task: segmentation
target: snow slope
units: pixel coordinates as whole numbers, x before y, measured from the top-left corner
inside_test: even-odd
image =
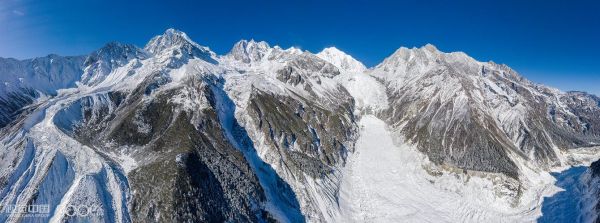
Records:
[[[107,206],[116,211],[111,221],[129,222],[122,214],[127,212],[124,203],[126,189],[118,175],[120,170],[113,167],[99,154],[65,134],[55,126],[54,118],[56,114],[79,97],[79,94],[64,94],[52,99],[41,105],[41,118],[34,122],[30,128],[26,129],[26,135],[18,135],[3,143],[10,144],[17,143],[25,139],[30,141],[36,152],[34,159],[30,164],[30,169],[22,173],[14,171],[14,176],[28,181],[27,187],[19,189],[16,184],[8,185],[9,196],[3,198],[2,203],[7,204],[24,205],[31,200],[36,201],[36,204],[51,204],[51,213],[45,221],[56,222],[61,222],[67,211],[67,206],[81,204],[74,201],[78,198],[73,194],[82,193],[91,188],[78,186],[80,182],[88,176],[93,176],[102,173],[106,176],[100,183],[104,189],[101,195],[107,199],[97,201],[97,205]],[[8,217],[7,222],[18,222],[20,217],[17,212]],[[62,169],[72,169],[66,172]],[[102,203],[107,200],[111,201],[108,203]],[[22,162],[27,162],[23,158]]]
[[[562,189],[552,186],[555,179],[546,172],[534,173],[523,179],[532,183],[531,188],[522,194],[522,202],[515,205],[495,192],[497,186],[492,179],[480,177],[466,177],[462,174],[444,172],[441,176],[434,177],[424,169],[431,163],[413,147],[401,142],[395,143],[384,122],[374,116],[366,115],[360,122],[361,128],[360,137],[357,142],[356,150],[343,170],[339,200],[340,214],[336,222],[534,222],[541,214],[541,198],[556,193]]]

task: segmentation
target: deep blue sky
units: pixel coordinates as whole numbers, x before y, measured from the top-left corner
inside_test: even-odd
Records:
[[[182,30],[198,43],[208,46],[220,55],[227,52],[235,42],[242,38],[262,40],[284,47],[296,46],[316,53],[325,47],[335,46],[352,55],[369,66],[375,65],[401,46],[413,47],[431,43],[443,51],[463,51],[479,60],[506,63],[531,80],[566,90],[584,90],[600,95],[600,1],[565,1],[543,0],[511,1],[337,1],[283,1],[195,1],[173,0],[169,1],[141,0],[130,1],[106,0],[0,0],[0,57],[30,58],[55,53],[62,55],[75,55],[88,53],[110,41],[130,43],[142,46],[152,37],[171,27]]]

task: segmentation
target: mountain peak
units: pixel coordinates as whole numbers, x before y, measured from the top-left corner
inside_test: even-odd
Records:
[[[160,52],[167,48],[170,48],[176,46],[183,46],[190,45],[197,48],[204,48],[190,39],[187,34],[181,31],[171,28],[169,28],[161,35],[156,36],[150,40],[148,44],[143,48],[147,51],[153,54],[159,53]]]
[[[479,66],[477,61],[463,52],[453,52],[447,53],[441,51],[431,44],[427,44],[418,48],[416,47],[410,48],[402,47],[398,48],[395,52],[378,65],[376,67],[386,71],[403,70],[408,67],[407,66],[424,68],[435,64],[438,64],[443,61],[450,63],[458,63],[465,64],[469,66]]]
[[[321,52],[333,53],[338,54],[344,54],[346,53],[340,50],[335,47],[331,46],[333,47],[328,47],[324,48]]]
[[[125,44],[118,42],[114,41],[106,44],[101,48],[92,53],[93,54],[112,54],[121,53],[128,54],[133,53],[138,54],[142,56],[144,54],[143,50],[139,48],[132,44]]]
[[[263,41],[258,42],[253,39],[249,40],[241,40],[236,43],[228,55],[229,55],[235,59],[241,61],[245,63],[255,62],[256,61],[260,61],[264,56],[270,49],[269,44]]]
[[[320,58],[333,64],[342,70],[358,72],[366,70],[366,67],[362,63],[355,59],[351,56],[340,50],[335,47],[329,47],[324,49],[316,55]]]
[[[240,44],[241,44],[245,46],[252,47],[254,47],[262,49],[266,49],[270,48],[269,44],[267,42],[263,41],[256,41],[253,39],[248,40],[242,39],[235,45]]]
[[[172,57],[179,59],[199,58],[211,63],[216,63],[216,54],[207,47],[198,44],[189,38],[187,34],[181,31],[171,28],[166,30],[164,34],[152,38],[144,48],[148,52],[155,55],[162,55],[167,58]]]
[[[165,30],[165,34],[170,35],[177,35],[188,36],[185,33],[179,30],[172,28],[167,28],[169,29]]]
[[[95,51],[88,55],[84,64],[86,67],[100,60],[104,60],[106,62],[116,63],[121,65],[130,59],[136,58],[143,59],[148,57],[147,53],[141,49],[131,44],[125,44],[117,42],[109,42],[101,48]]]
[[[428,43],[421,48],[427,50],[430,52],[441,52],[432,44]]]
[[[133,59],[145,59],[149,57],[148,53],[141,49],[131,44],[125,44],[117,42],[109,42],[104,46],[88,55],[85,60],[84,65],[85,69],[81,77],[81,82],[85,84],[93,84],[101,82],[114,68],[123,66]]]

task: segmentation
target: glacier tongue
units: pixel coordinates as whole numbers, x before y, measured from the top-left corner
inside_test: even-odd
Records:
[[[511,200],[498,195],[498,187],[492,178],[470,177],[457,173],[445,172],[435,177],[426,171],[426,167],[431,163],[413,147],[403,143],[395,143],[390,132],[386,129],[386,125],[382,120],[370,115],[365,115],[360,122],[361,130],[355,151],[342,171],[343,175],[340,187],[339,203],[340,211],[337,222],[501,222],[528,222],[535,221],[541,213],[538,200],[542,194],[550,194],[558,189],[545,185],[552,185],[554,179],[544,172],[537,175],[533,173],[526,180],[532,182],[532,187],[523,193],[522,197],[532,200],[514,205]]]

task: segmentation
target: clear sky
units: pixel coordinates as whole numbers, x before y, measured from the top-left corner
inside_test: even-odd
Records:
[[[404,1],[328,1],[324,0],[234,1],[221,0],[203,1],[165,0],[0,0],[0,57],[30,58],[55,53],[61,55],[78,55],[88,53],[110,41],[116,41],[135,44],[141,47],[152,37],[171,27],[182,30],[198,43],[209,47],[219,54],[226,53],[234,43],[241,39],[265,40],[271,44],[286,47],[295,46],[316,53],[325,47],[336,46],[369,66],[374,66],[401,46],[412,47],[432,43],[443,51],[463,51],[481,61],[491,60],[509,65],[531,80],[566,90],[583,90],[600,95],[600,1],[517,0],[493,1],[410,0]]]

